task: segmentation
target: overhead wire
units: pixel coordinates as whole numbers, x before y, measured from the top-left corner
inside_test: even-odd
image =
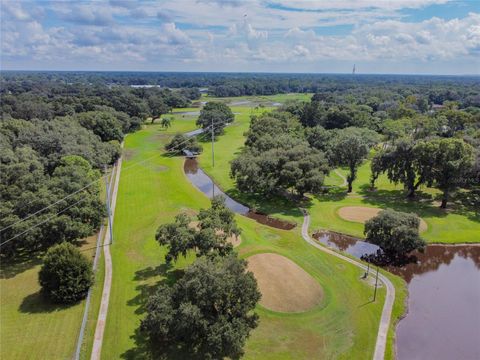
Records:
[[[34,216],[39,214],[44,211],[69,198],[83,190],[88,188],[106,177],[108,175],[104,175],[81,188],[75,191],[47,206],[25,217],[1,229],[0,228],[0,233],[20,223],[29,219]],[[9,239],[1,243],[0,242],[0,247],[21,236],[39,226],[51,220],[68,209],[84,200],[86,198],[83,198],[78,201],[66,207],[50,217],[30,227],[21,233],[16,235]],[[172,150],[173,150],[186,143],[189,142],[192,137],[199,136],[203,136],[208,135],[207,131],[213,129],[215,130],[216,125],[223,124],[227,124],[227,122],[217,122],[204,128],[202,132],[198,133],[176,145],[171,149],[169,151],[171,158],[173,155]],[[136,166],[142,163],[149,161],[158,156],[163,155],[160,153],[147,158],[137,162],[121,170],[123,175],[125,171],[127,171]],[[125,175],[128,176],[129,174]]]

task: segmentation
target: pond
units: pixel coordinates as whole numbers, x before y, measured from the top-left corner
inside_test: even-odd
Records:
[[[243,215],[265,225],[284,230],[289,230],[295,227],[295,224],[283,220],[277,219],[261,213],[251,210],[246,206],[234,200],[223,192],[211,179],[202,169],[198,167],[198,163],[196,159],[186,159],[184,165],[184,171],[189,180],[204,194],[211,198],[215,195],[222,195],[225,199],[225,203],[228,208],[236,213]]]
[[[388,267],[389,271],[402,277],[407,281],[409,293],[407,314],[399,323],[396,330],[397,359],[402,360],[422,360],[427,359],[444,360],[457,359],[461,360],[480,359],[480,245],[428,245],[423,253],[417,252],[412,254],[417,260],[403,267]],[[186,159],[184,169],[187,176],[198,189],[211,198],[213,194],[224,196],[228,208],[235,212],[256,220],[260,223],[282,229],[291,229],[296,225],[252,211],[247,207],[224,194],[198,166],[196,159]],[[363,256],[376,253],[378,247],[354,237],[330,231],[321,231],[314,234],[314,238],[327,246],[347,253],[359,258]]]
[[[398,360],[433,359],[437,360],[464,359],[480,359],[480,245],[432,245],[427,246],[423,253],[418,251],[411,254],[417,260],[402,267],[388,267],[389,271],[402,277],[407,281],[409,293],[407,314],[399,323],[396,330],[396,340],[397,356]],[[351,236],[328,231],[321,231],[314,234],[314,238],[327,246],[350,254],[357,257],[376,253],[378,247]]]

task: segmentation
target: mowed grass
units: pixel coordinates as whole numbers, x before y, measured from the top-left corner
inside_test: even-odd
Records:
[[[209,205],[209,200],[187,180],[183,172],[183,159],[167,157],[161,155],[167,132],[162,131],[158,125],[152,125],[128,137],[124,146],[130,155],[123,165],[117,202],[114,229],[114,243],[111,249],[113,260],[113,281],[106,330],[102,352],[104,358],[144,359],[149,357],[149,348],[144,336],[139,331],[140,320],[145,316],[145,301],[159,283],[174,281],[179,275],[178,270],[193,261],[193,257],[180,260],[174,269],[167,269],[164,263],[165,249],[160,248],[154,239],[155,231],[160,224],[171,221],[175,215],[182,211],[192,212]],[[242,257],[263,252],[275,252],[290,258],[317,280],[323,286],[325,297],[321,304],[310,311],[300,314],[286,314],[273,312],[259,306],[260,324],[247,342],[245,359],[335,358],[368,358],[372,357],[385,291],[380,289],[378,301],[371,304],[372,286],[358,279],[362,272],[354,266],[344,263],[309,246],[301,237],[298,228],[293,231],[283,231],[267,227],[238,215],[237,220],[243,231],[241,244],[237,249]],[[178,130],[175,124],[167,133],[171,135]]]
[[[2,263],[0,286],[0,359],[14,360],[35,359],[67,359],[73,357],[84,310],[85,300],[70,306],[56,305],[51,303],[40,294],[40,287],[38,283],[38,273],[41,267],[41,255],[34,256],[29,255],[28,260]],[[81,248],[84,253],[93,258],[96,242],[96,234],[86,239]],[[98,281],[103,282],[100,274],[94,287],[98,287]]]
[[[337,213],[340,208],[346,206],[360,206],[382,208],[389,208],[399,211],[414,213],[424,219],[428,226],[427,230],[420,234],[428,243],[474,243],[480,241],[480,218],[476,216],[472,209],[465,209],[452,199],[448,209],[444,210],[439,208],[439,200],[440,192],[436,189],[422,187],[418,193],[417,199],[413,200],[406,199],[401,185],[396,186],[388,181],[386,175],[382,175],[376,182],[377,191],[369,191],[370,162],[366,161],[360,168],[351,194],[346,194],[345,188],[332,189],[329,194],[318,196],[312,199],[309,209],[312,216],[312,229],[330,229],[359,237],[363,237],[364,224],[343,220]],[[344,174],[348,174],[345,169],[337,169]]]
[[[344,220],[337,214],[338,209],[345,206],[363,206],[383,208],[391,208],[395,210],[415,213],[426,221],[429,229],[421,234],[430,243],[472,243],[480,241],[480,217],[474,213],[473,209],[466,209],[455,202],[453,197],[448,210],[439,209],[440,190],[432,188],[421,187],[415,200],[406,199],[401,184],[397,185],[391,183],[385,175],[381,175],[376,182],[377,191],[370,191],[370,163],[368,159],[358,170],[357,178],[353,184],[353,192],[347,195],[342,179],[335,171],[331,171],[324,184],[332,188],[328,194],[315,197],[311,196],[311,201],[306,204],[312,218],[311,229],[330,229],[363,238],[363,224]],[[233,124],[225,129],[225,133],[215,143],[215,167],[212,167],[210,148],[205,145],[205,153],[198,158],[202,167],[225,192],[237,200],[266,213],[295,222],[301,223],[302,217],[295,204],[282,198],[267,199],[263,197],[244,194],[239,192],[230,176],[230,162],[237,157],[244,144],[244,133],[249,129],[250,115],[256,111],[246,107],[233,107],[234,112],[239,112]],[[336,170],[346,177],[348,170],[340,168]],[[257,112],[271,110],[267,108]]]

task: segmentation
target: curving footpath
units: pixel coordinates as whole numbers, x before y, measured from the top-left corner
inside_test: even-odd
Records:
[[[376,360],[383,360],[385,354],[387,338],[392,312],[392,310],[395,298],[395,288],[389,279],[379,272],[379,278],[386,288],[387,292],[379,326],[373,359]],[[306,211],[307,210],[302,209],[304,213],[304,221],[302,225],[302,235],[303,239],[316,248],[327,253],[350,263],[362,269],[367,270],[367,266],[355,260],[340,254],[326,247],[320,245],[310,238],[308,231],[310,222],[310,217]]]
[[[101,357],[101,351],[106,323],[109,301],[112,279],[112,261],[110,251],[110,247],[112,236],[111,231],[106,231],[103,245],[105,265],[105,275],[99,314],[96,326],[91,356],[91,360],[99,360]],[[112,223],[113,222],[120,176],[122,161],[122,156],[118,160],[116,171],[114,188],[111,195],[111,202],[110,206]]]
[[[336,175],[340,177],[343,181],[343,183],[339,186],[346,186],[348,185],[347,178],[340,172],[336,169],[335,168],[334,172]]]

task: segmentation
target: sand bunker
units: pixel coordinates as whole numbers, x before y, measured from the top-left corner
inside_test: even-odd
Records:
[[[280,312],[301,312],[309,310],[319,304],[323,298],[323,290],[316,280],[291,260],[283,256],[272,253],[264,253],[251,256],[247,259],[248,263],[248,269],[253,272],[257,280],[262,296],[260,304],[268,309]]]
[[[349,206],[347,207],[343,207],[338,210],[338,215],[342,218],[349,221],[356,222],[364,223],[371,218],[377,215],[377,214],[384,209],[366,207],[354,206]],[[428,226],[424,220],[420,218],[420,222],[419,229],[420,232],[427,230]]]

